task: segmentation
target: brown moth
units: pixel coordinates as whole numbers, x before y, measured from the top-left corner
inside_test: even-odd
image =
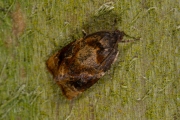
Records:
[[[62,92],[65,96],[66,98],[70,100],[74,98],[90,87],[94,84],[104,75],[106,71],[110,69],[111,65],[116,59],[118,55],[118,43],[121,42],[125,42],[127,41],[123,41],[123,36],[127,35],[122,31],[116,30],[114,31],[102,31],[98,32],[85,36],[85,37],[70,43],[50,57],[46,62],[47,69],[49,70],[57,84],[61,87]]]

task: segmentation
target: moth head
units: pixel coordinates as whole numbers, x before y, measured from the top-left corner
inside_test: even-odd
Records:
[[[114,34],[114,35],[118,40],[119,42],[122,41],[123,37],[127,34],[124,33],[124,31],[115,30],[113,34]]]

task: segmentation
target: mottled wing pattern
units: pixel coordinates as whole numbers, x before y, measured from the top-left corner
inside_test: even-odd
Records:
[[[71,99],[75,97],[79,94],[80,94],[99,80],[104,74],[107,70],[109,70],[111,65],[114,61],[118,53],[117,47],[117,43],[119,38],[118,34],[114,32],[110,32],[102,31],[92,34],[91,34],[79,40],[73,42],[69,44],[62,49],[58,52],[49,58],[46,64],[49,71],[53,74],[54,78],[56,81],[60,86],[64,95],[69,99]]]

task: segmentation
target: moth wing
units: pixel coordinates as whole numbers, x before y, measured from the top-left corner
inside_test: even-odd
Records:
[[[61,88],[62,92],[66,97],[66,98],[71,100],[72,99],[74,98],[90,87],[99,80],[99,77],[90,76],[87,74],[85,75],[82,76],[84,77],[75,77],[67,78],[66,80],[58,81],[57,80],[57,84],[59,84]]]
[[[113,51],[112,49],[112,53],[111,51],[108,56],[104,59],[98,68],[100,70],[105,72],[110,69],[111,65],[115,62],[116,58],[118,55],[118,51],[114,49]]]

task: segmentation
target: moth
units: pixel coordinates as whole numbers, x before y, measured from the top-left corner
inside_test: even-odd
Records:
[[[53,76],[53,78],[60,87],[64,96],[68,99],[71,100],[76,97],[89,88],[94,84],[103,76],[104,76],[106,71],[110,69],[111,66],[115,61],[118,55],[118,43],[125,42],[122,37],[127,36],[129,36],[122,31],[116,30],[114,31],[101,31],[86,35],[82,38],[78,40],[72,42],[67,45],[57,52],[51,56],[49,58],[46,62],[46,66],[49,71]]]

